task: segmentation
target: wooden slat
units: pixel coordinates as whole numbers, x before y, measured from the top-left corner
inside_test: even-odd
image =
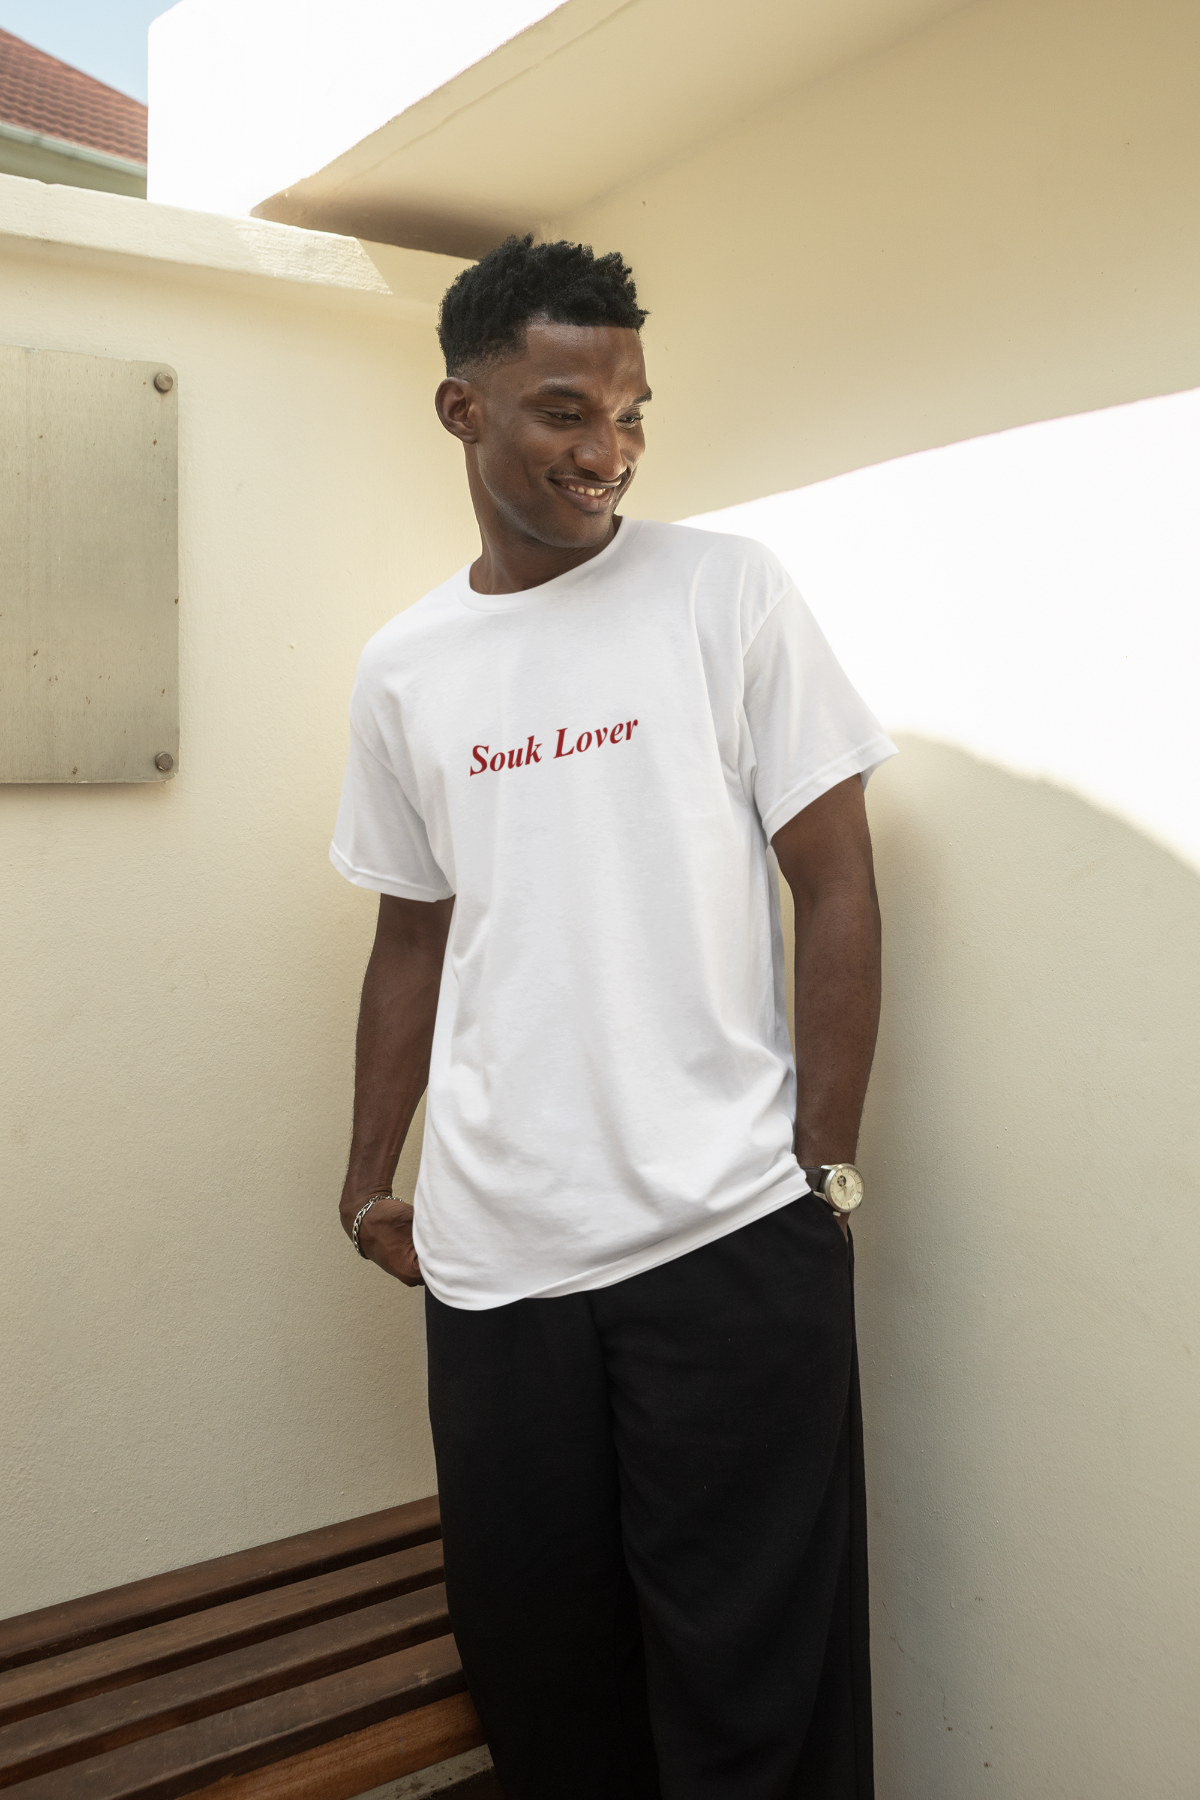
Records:
[[[0,1674],[0,1724],[6,1724],[282,1634],[435,1583],[443,1576],[441,1541],[437,1540],[212,1608]]]
[[[209,1607],[434,1539],[441,1533],[437,1496],[391,1508],[0,1621],[0,1671],[170,1619],[201,1607]]]
[[[485,1743],[483,1728],[468,1694],[464,1691],[437,1702],[249,1773],[225,1778],[192,1794],[191,1800],[349,1800],[385,1782],[431,1766]]]
[[[184,1725],[65,1768],[34,1777],[7,1790],[12,1800],[176,1800],[223,1777],[260,1768],[461,1690],[465,1686],[453,1637],[446,1636]]]
[[[438,1585],[240,1650],[38,1715],[0,1729],[0,1789],[199,1718],[312,1680],[450,1631],[443,1586]]]

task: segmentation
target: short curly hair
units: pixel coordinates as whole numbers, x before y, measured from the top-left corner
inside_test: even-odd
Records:
[[[437,330],[449,376],[522,349],[526,324],[535,318],[579,326],[617,326],[639,331],[648,314],[639,304],[631,270],[616,251],[597,258],[589,246],[562,241],[536,244],[530,234],[522,238],[512,236],[457,277],[443,296]]]

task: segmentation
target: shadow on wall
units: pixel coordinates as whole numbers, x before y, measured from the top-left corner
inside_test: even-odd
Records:
[[[861,1151],[873,1195],[859,1230],[859,1325],[866,1387],[880,1800],[1086,1795],[1092,1800],[1189,1795],[1200,1760],[1200,1714],[1193,1703],[1200,1569],[1200,1329],[1197,1324],[1200,993],[1200,878],[1161,849],[1075,797],[917,737],[868,790],[885,921],[885,1015]]]

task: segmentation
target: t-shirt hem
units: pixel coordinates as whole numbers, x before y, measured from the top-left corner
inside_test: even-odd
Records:
[[[427,1288],[441,1303],[463,1311],[487,1311],[524,1300],[546,1300],[602,1289],[662,1266],[760,1220],[812,1191],[801,1170],[789,1175],[782,1186],[674,1236],[657,1242],[627,1257],[548,1286],[498,1295],[451,1295],[423,1268]]]
[[[882,763],[898,753],[896,747],[888,737],[882,735],[853,750],[845,753],[803,783],[792,789],[761,815],[765,834],[769,840],[779,828],[834,786],[856,774],[862,775],[865,783],[870,774]]]
[[[359,869],[343,856],[334,843],[330,845],[329,855],[331,863],[343,877],[356,886],[393,897],[431,902],[452,898],[454,890],[433,888],[423,884],[406,882],[396,877]]]

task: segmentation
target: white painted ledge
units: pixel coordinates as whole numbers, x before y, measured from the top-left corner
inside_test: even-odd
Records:
[[[466,263],[445,255],[366,243],[358,239],[284,225],[159,205],[123,196],[0,174],[0,240],[15,249],[22,240],[28,246],[54,246],[193,269],[230,277],[266,279],[332,290],[349,298],[375,299],[414,323],[432,324],[442,292]]]

